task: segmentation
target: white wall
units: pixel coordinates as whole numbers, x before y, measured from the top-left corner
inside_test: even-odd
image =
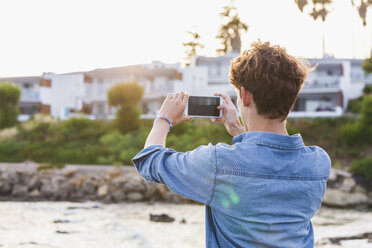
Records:
[[[66,74],[59,74],[49,73],[43,75],[43,78],[51,80],[51,87],[40,87],[40,102],[43,104],[50,105],[51,115],[57,118],[66,119],[68,116],[68,109],[72,109],[79,110],[82,108],[82,103],[81,99],[83,98],[85,93],[84,82],[84,73]]]

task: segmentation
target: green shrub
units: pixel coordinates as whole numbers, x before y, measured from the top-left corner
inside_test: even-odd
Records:
[[[372,85],[366,85],[364,89],[363,88],[363,93],[366,95],[372,94]]]
[[[138,130],[140,127],[140,122],[139,118],[141,113],[139,106],[141,100],[143,95],[144,89],[138,83],[134,82],[130,82],[128,83],[120,83],[115,85],[109,90],[107,95],[108,101],[109,106],[115,106],[119,107],[116,114],[116,121],[115,119],[116,126],[123,134]]]
[[[20,98],[20,94],[21,92],[19,87],[18,86],[8,82],[4,82],[0,83],[0,129],[10,127],[17,123],[17,117],[19,113],[18,103]]]
[[[354,123],[349,123],[343,126],[341,130],[341,138],[344,144],[349,147],[356,145],[363,145],[365,142],[366,144],[364,128],[362,124],[358,122]]]
[[[60,163],[43,163],[39,165],[37,169],[38,171],[42,170],[51,169],[61,169],[65,167],[65,165]]]
[[[365,158],[367,159],[359,160],[355,160],[352,164],[350,168],[350,171],[356,175],[362,176],[367,183],[372,183],[372,158]]]
[[[372,126],[372,96],[365,96],[363,99],[363,104],[361,110],[361,120],[360,118],[361,123],[367,127],[368,127]]]
[[[362,105],[363,99],[363,97],[358,97],[360,98],[354,99],[349,101],[348,105],[347,110],[353,113],[357,114],[361,112]]]

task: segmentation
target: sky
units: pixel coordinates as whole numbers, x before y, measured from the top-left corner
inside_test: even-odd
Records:
[[[63,73],[138,64],[150,63],[155,60],[170,63],[184,62],[185,50],[181,43],[191,40],[187,30],[198,32],[205,47],[198,54],[208,56],[216,56],[215,50],[220,47],[220,41],[215,38],[222,21],[219,14],[228,0],[99,0],[0,0],[0,77],[40,75],[44,72]],[[325,23],[314,21],[307,13],[301,14],[293,0],[235,0],[241,20],[249,25],[249,31],[242,35],[242,50],[248,49],[251,43],[259,39],[286,47],[288,52],[293,55],[306,58],[322,58],[322,35],[325,34],[326,53],[331,54],[338,58],[364,58],[369,56],[372,45],[372,7],[367,14],[367,27],[363,26],[356,9],[352,9],[350,0],[334,0],[333,9]]]

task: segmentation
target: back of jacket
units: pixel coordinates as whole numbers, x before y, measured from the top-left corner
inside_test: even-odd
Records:
[[[234,146],[219,144],[216,148],[216,173],[214,194],[207,210],[206,216],[207,220],[207,247],[313,247],[314,243],[312,224],[310,220],[319,208],[326,189],[326,183],[330,169],[330,158],[324,150],[315,146],[308,147],[304,145],[300,135],[288,136],[262,132],[249,132],[234,138]]]
[[[313,247],[314,241],[312,225],[310,220],[319,208],[326,189],[326,183],[329,175],[331,164],[328,154],[321,148],[314,146],[305,146],[300,135],[289,136],[265,132],[246,132],[233,138],[233,145],[219,144],[215,145],[201,146],[192,151],[181,153],[159,145],[150,146],[144,149],[133,158],[133,162],[143,178],[149,181],[165,184],[173,192],[197,201],[206,205],[206,247],[284,247],[288,248]]]

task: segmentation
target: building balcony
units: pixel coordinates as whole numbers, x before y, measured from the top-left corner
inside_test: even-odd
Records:
[[[40,95],[38,91],[34,91],[26,90],[22,89],[21,92],[20,101],[27,102],[36,102],[40,101]]]
[[[340,85],[340,81],[338,80],[321,81],[315,80],[311,80],[313,81],[306,81],[305,84],[305,88],[338,88]]]

